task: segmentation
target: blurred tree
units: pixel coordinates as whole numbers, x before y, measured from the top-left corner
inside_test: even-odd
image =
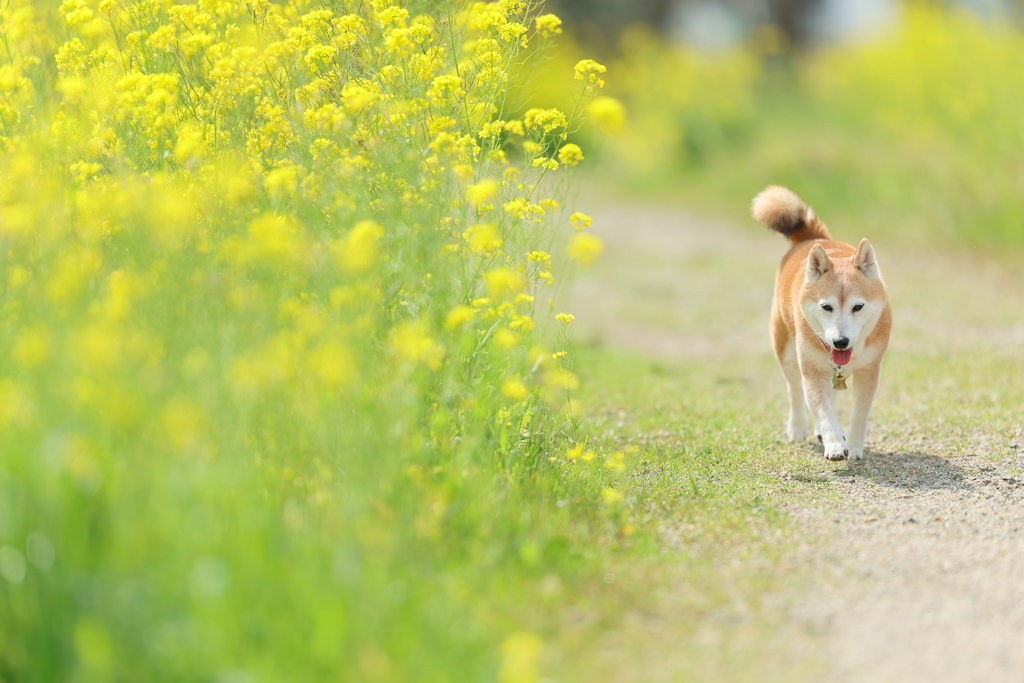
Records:
[[[807,46],[811,37],[811,25],[810,18],[820,5],[822,0],[766,0],[768,14],[767,18],[768,22],[779,26],[785,33],[794,47],[799,48]],[[755,0],[738,0],[739,4],[752,5],[761,5]]]
[[[677,3],[677,0],[549,0],[548,4],[571,26],[586,23],[594,24],[602,29],[609,35],[616,35],[626,25],[636,22],[643,22],[659,29],[664,28],[668,23],[669,14]]]
[[[576,39],[596,54],[607,54],[614,51],[621,31],[628,25],[640,22],[650,25],[662,33],[669,33],[671,12],[676,8],[678,0],[546,0],[547,7],[560,16],[575,35]]]
[[[571,26],[581,27],[587,39],[592,38],[593,27],[599,28],[605,37],[614,41],[625,26],[635,22],[645,22],[664,34],[675,32],[673,22],[686,15],[687,11],[702,6],[718,6],[748,26],[769,22],[780,27],[795,47],[807,46],[811,37],[811,16],[820,6],[823,0],[549,0],[548,4]]]

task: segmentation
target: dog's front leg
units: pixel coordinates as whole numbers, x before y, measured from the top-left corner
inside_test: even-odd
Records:
[[[822,431],[820,421],[816,419],[814,423],[814,435],[818,441],[818,442],[823,443]],[[835,403],[837,391],[826,392],[827,398],[834,413]]]
[[[862,460],[866,439],[868,418],[879,383],[880,361],[857,370],[853,377],[853,404],[850,423],[847,432],[849,436],[848,442],[851,460]]]
[[[821,372],[814,367],[803,371],[803,383],[808,407],[815,418],[824,448],[824,454],[827,460],[841,460],[849,455],[846,440],[840,427],[835,413],[830,374]]]

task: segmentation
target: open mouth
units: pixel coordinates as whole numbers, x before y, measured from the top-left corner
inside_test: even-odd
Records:
[[[831,352],[832,361],[835,365],[844,366],[850,362],[852,354],[852,349],[839,350],[833,349]]]

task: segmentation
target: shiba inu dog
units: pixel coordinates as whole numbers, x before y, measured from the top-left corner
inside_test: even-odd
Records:
[[[790,407],[786,430],[789,440],[798,442],[806,439],[808,426],[805,404],[815,418],[815,430],[828,460],[863,459],[868,417],[878,387],[881,361],[888,344],[892,318],[886,290],[873,247],[866,238],[856,247],[832,239],[827,228],[800,196],[781,186],[771,186],[755,197],[752,208],[754,218],[789,239],[790,246],[777,271],[770,324],[771,344],[789,387]],[[837,391],[845,388],[845,379],[852,379],[853,408],[850,423],[844,436],[834,410]]]

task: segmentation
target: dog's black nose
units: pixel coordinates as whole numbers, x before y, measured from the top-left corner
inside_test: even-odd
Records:
[[[839,350],[843,350],[846,349],[849,343],[849,339],[845,337],[841,337],[834,340],[833,343],[834,347]]]

